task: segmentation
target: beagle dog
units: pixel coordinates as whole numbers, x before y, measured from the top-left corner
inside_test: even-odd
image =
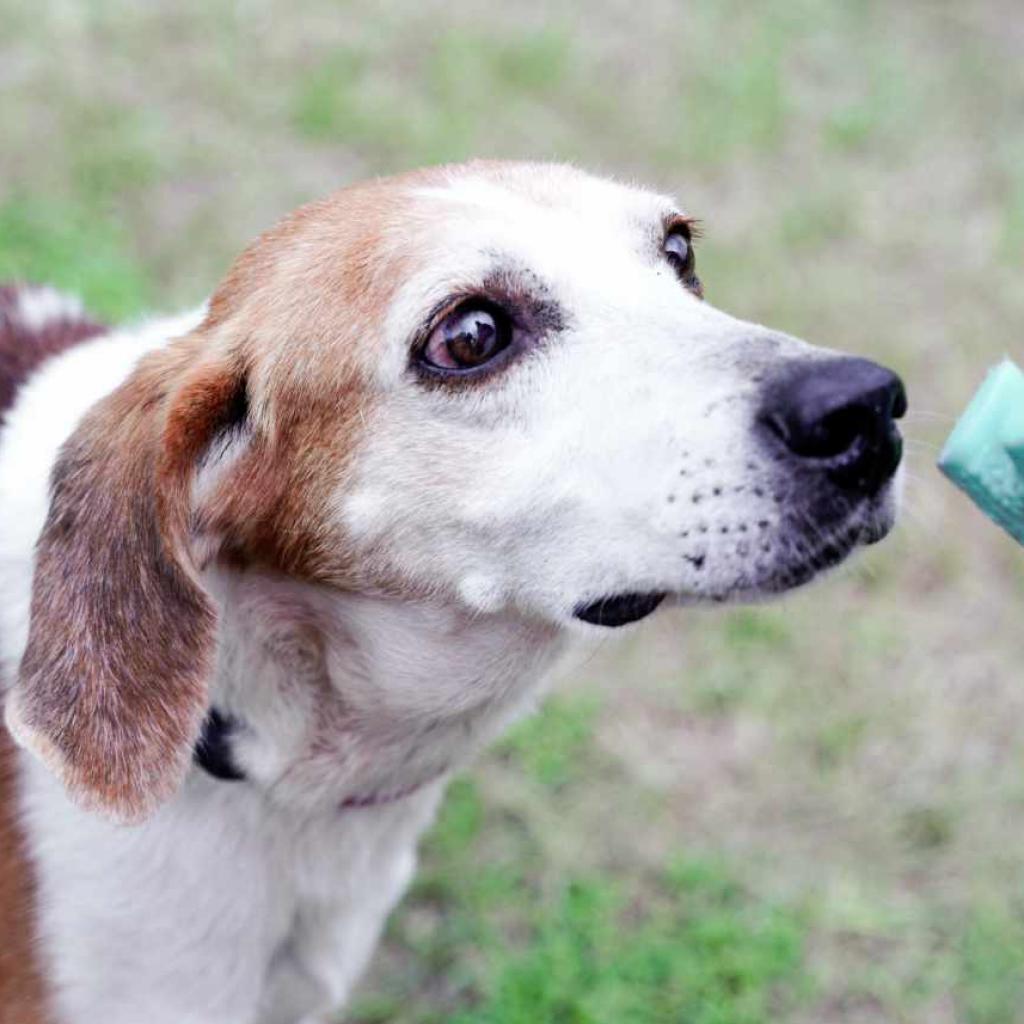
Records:
[[[343,1004],[413,872],[417,840],[432,820],[449,775],[536,701],[544,680],[567,649],[668,606],[759,599],[801,584],[889,531],[895,515],[904,388],[891,371],[728,316],[703,301],[694,256],[695,223],[669,198],[555,165],[474,162],[359,184],[298,210],[247,248],[202,310],[108,331],[55,290],[24,286],[0,290],[0,653],[7,729],[0,755],[0,1019],[7,1024],[304,1024],[327,1021]]]

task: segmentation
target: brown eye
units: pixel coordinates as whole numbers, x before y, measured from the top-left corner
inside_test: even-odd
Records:
[[[461,307],[450,313],[434,328],[420,354],[420,358],[428,367],[451,371],[468,371],[483,366],[507,348],[511,341],[512,331],[508,318],[500,309],[474,305]]]

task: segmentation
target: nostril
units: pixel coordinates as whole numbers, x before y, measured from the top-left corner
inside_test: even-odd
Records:
[[[794,453],[808,458],[835,459],[847,455],[871,430],[871,416],[870,411],[856,404],[832,410],[810,423],[792,439],[790,446]]]
[[[790,409],[786,412],[775,411],[762,417],[762,422],[793,454],[810,459],[834,459],[844,456],[872,429],[872,415],[870,409],[854,404],[825,411],[804,409]]]

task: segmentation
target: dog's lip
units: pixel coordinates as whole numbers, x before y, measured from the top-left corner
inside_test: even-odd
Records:
[[[667,596],[667,592],[635,592],[607,595],[595,601],[578,605],[573,612],[574,617],[593,625],[614,628],[637,622],[654,612]]]
[[[895,517],[887,520],[882,520],[866,523],[863,527],[858,542],[865,546],[875,545],[888,537],[895,524]]]
[[[767,579],[761,587],[764,594],[779,594],[809,582],[820,574],[828,571],[843,563],[854,550],[862,545],[879,541],[888,533],[888,527],[873,526],[861,522],[849,524],[826,542],[807,554],[799,561],[778,569],[773,578]]]

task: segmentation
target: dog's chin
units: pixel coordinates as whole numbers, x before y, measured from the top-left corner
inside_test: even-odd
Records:
[[[807,584],[843,563],[860,547],[876,544],[887,536],[895,522],[894,502],[886,501],[866,514],[853,514],[843,523],[827,531],[817,528],[812,532],[796,531],[782,540],[781,546],[784,552],[770,562],[743,568],[716,585],[655,590],[639,589],[608,594],[596,600],[581,603],[574,608],[572,617],[587,624],[608,628],[616,628],[640,622],[665,604],[680,606],[732,603],[755,603],[768,600]],[[705,573],[711,579],[715,574],[706,571],[711,565],[704,565]]]

